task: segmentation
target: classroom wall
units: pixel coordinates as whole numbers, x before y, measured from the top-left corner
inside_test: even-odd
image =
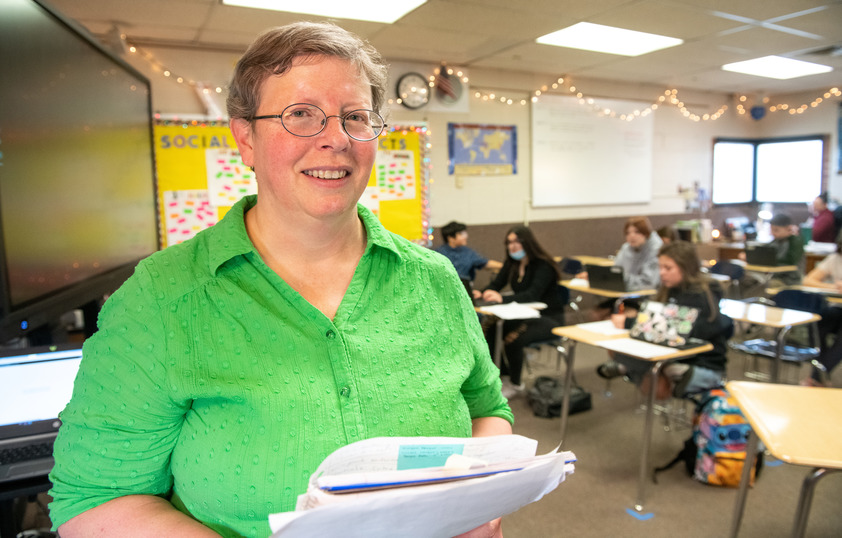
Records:
[[[678,88],[680,97],[694,113],[714,112],[723,103],[729,104],[729,111],[719,120],[694,122],[687,119],[673,106],[663,105],[654,113],[652,200],[641,204],[532,208],[530,202],[531,147],[530,132],[530,106],[510,105],[470,98],[469,112],[438,112],[426,107],[414,112],[393,104],[387,122],[394,124],[426,122],[431,134],[431,176],[430,201],[432,226],[438,227],[452,220],[459,220],[471,225],[478,235],[483,234],[478,226],[507,227],[514,223],[546,223],[547,228],[582,230],[576,221],[644,215],[671,222],[681,218],[699,218],[699,213],[685,213],[685,201],[678,190],[690,188],[697,182],[704,188],[710,189],[712,142],[715,137],[769,137],[808,134],[830,134],[831,144],[829,185],[832,197],[842,198],[842,177],[838,172],[838,98],[796,116],[780,113],[770,114],[758,121],[737,114],[735,97],[724,94],[692,91]],[[151,79],[153,91],[153,108],[164,117],[204,117],[210,111],[225,111],[224,92],[217,94],[212,89],[226,85],[239,55],[235,53],[178,49],[151,48],[143,51],[146,56],[128,55],[126,59]],[[518,173],[509,176],[459,177],[448,174],[447,122],[516,125],[518,141]],[[516,99],[529,99],[533,90],[553,81],[541,75],[484,69],[469,70],[469,91],[493,92]],[[572,81],[588,96],[654,102],[668,87],[584,79]],[[185,82],[180,84],[160,73],[164,67],[189,80],[205,81],[211,89],[209,96],[203,96]],[[436,66],[394,62],[390,93],[398,76],[410,69],[430,74]],[[752,208],[721,208],[708,215],[717,226],[726,215],[751,213]],[[809,103],[819,95],[818,91],[800,95],[772,97],[792,104]],[[607,246],[599,244],[591,248],[604,251]]]

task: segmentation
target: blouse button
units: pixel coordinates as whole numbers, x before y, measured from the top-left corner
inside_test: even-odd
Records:
[[[349,388],[351,387],[345,386],[340,389],[340,395],[343,397],[348,397],[350,393],[351,389]]]
[[[327,338],[331,340],[335,339],[336,335],[334,331],[332,330],[328,330],[325,335],[326,337]]]

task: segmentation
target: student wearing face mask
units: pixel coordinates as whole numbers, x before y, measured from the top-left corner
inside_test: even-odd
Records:
[[[515,226],[507,232],[505,241],[506,257],[501,270],[483,292],[475,291],[475,296],[484,300],[497,303],[522,302],[542,302],[548,306],[542,310],[540,318],[521,320],[506,320],[503,325],[505,356],[501,369],[502,375],[508,375],[509,379],[503,381],[503,394],[508,398],[521,394],[525,388],[521,378],[524,348],[531,343],[552,338],[552,328],[563,325],[565,302],[558,285],[560,274],[552,257],[538,242],[530,229],[524,226]],[[494,323],[485,322],[486,336],[494,353]],[[508,287],[512,293],[503,295],[501,291]]]

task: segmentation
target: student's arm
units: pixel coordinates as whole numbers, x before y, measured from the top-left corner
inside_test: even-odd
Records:
[[[219,538],[218,534],[185,514],[177,510],[167,501],[159,497],[146,495],[131,495],[113,499],[73,517],[58,528],[61,538],[147,537],[174,536],[196,538]]]
[[[838,287],[833,283],[825,282],[830,275],[819,266],[817,266],[806,275],[803,280],[803,284],[806,286],[830,289],[835,289]]]
[[[488,260],[484,267],[482,267],[482,269],[486,269],[497,272],[504,266],[501,262],[494,260]]]

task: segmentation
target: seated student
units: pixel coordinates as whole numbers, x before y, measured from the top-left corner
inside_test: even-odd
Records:
[[[770,244],[776,246],[778,250],[776,260],[777,266],[792,265],[799,266],[798,270],[781,273],[777,273],[769,285],[775,285],[775,279],[784,285],[798,285],[802,279],[802,272],[804,265],[804,253],[803,242],[789,215],[780,213],[773,216],[770,222],[773,239]]]
[[[624,226],[625,242],[621,247],[615,259],[614,264],[623,268],[626,285],[629,290],[652,289],[656,288],[659,282],[658,251],[663,242],[658,234],[654,231],[648,217],[629,217]]]
[[[625,242],[621,247],[614,261],[614,265],[623,268],[625,284],[628,290],[656,289],[659,282],[658,249],[664,244],[660,237],[653,229],[648,217],[640,216],[628,218],[624,225]],[[603,302],[596,306],[590,316],[593,319],[606,319],[610,314],[615,301],[611,299]],[[639,305],[635,302],[629,302],[633,308]],[[587,277],[585,272],[582,276]]]
[[[661,227],[657,229],[657,233],[660,238],[665,245],[678,240],[679,238],[677,232],[673,226],[666,225]]]
[[[667,302],[699,309],[699,315],[689,336],[711,342],[713,350],[667,364],[661,369],[656,393],[657,399],[666,399],[670,394],[679,397],[720,386],[726,370],[726,342],[733,329],[731,320],[719,312],[719,302],[723,294],[717,282],[707,277],[700,269],[700,262],[693,244],[683,241],[677,241],[660,248],[659,259],[660,287],[654,301]],[[626,375],[645,392],[649,389],[644,383],[647,379],[652,363],[616,353],[614,360],[604,363],[597,368],[598,375],[607,379]],[[624,314],[616,314],[611,318],[618,327],[632,328],[637,314],[636,310],[627,308]]]
[[[509,382],[503,381],[503,395],[510,398],[523,392],[525,387],[521,380],[524,348],[531,343],[552,338],[552,329],[564,323],[564,300],[558,292],[559,269],[553,259],[538,242],[530,229],[524,226],[515,226],[506,233],[506,260],[496,277],[482,293],[475,291],[477,297],[494,303],[525,302],[543,302],[548,306],[541,311],[541,317],[521,320],[506,320],[503,325],[505,360],[501,366],[502,374],[508,374]],[[496,327],[494,323],[485,323],[486,335],[493,357]],[[508,285],[514,294],[501,295],[500,291]]]
[[[822,350],[818,360],[825,368],[828,375],[842,360],[842,309],[838,306],[828,306],[821,314],[822,319],[819,323],[819,331]],[[836,252],[823,259],[814,269],[804,277],[803,284],[812,287],[829,289],[842,292],[842,238],[837,243]],[[816,386],[822,386],[826,383],[821,372],[813,368],[811,377],[803,380],[801,384]],[[828,344],[828,335],[835,335],[835,340],[832,344]]]
[[[497,271],[504,266],[501,262],[485,258],[467,246],[468,237],[467,226],[461,222],[452,221],[443,227],[441,231],[444,243],[435,250],[449,259],[453,264],[460,278],[474,282],[477,270],[486,268]]]
[[[813,241],[831,243],[836,242],[836,237],[838,232],[833,212],[828,207],[828,192],[823,192],[813,201],[811,211],[813,215],[813,221],[811,237]]]

